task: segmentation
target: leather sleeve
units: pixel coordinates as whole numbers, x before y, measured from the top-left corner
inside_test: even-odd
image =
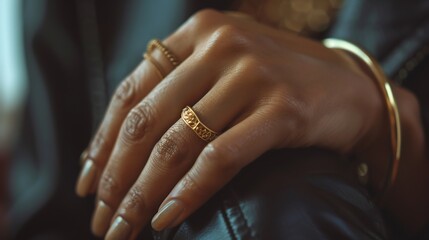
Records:
[[[313,149],[279,151],[266,154],[245,169],[225,188],[184,223],[175,229],[160,233],[156,233],[157,239],[172,239],[176,240],[189,239],[357,239],[387,239],[388,234],[382,216],[378,209],[372,202],[367,192],[357,181],[356,170],[354,163],[329,152]]]

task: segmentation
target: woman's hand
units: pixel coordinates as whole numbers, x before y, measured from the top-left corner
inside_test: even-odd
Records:
[[[97,236],[104,236],[112,223],[106,239],[134,239],[142,228],[152,219],[153,229],[160,230],[178,225],[228,182],[245,166],[270,149],[316,146],[330,149],[338,152],[368,155],[364,149],[386,134],[387,122],[382,98],[372,80],[363,73],[357,65],[346,56],[325,48],[320,43],[282,32],[260,24],[247,17],[221,13],[211,10],[204,10],[191,17],[186,23],[164,41],[165,45],[181,59],[181,64],[175,69],[160,51],[156,50],[150,54],[169,74],[163,80],[158,76],[154,65],[144,60],[130,76],[122,82],[114,96],[104,119],[85,156],[85,165],[77,185],[77,192],[81,197],[93,192],[97,193],[97,208],[94,214],[92,229]],[[191,106],[205,125],[221,134],[208,144],[198,137],[180,118],[182,110],[187,105]]]

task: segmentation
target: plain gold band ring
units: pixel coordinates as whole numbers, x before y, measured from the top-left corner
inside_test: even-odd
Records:
[[[170,50],[158,39],[153,39],[148,43],[147,48],[147,52],[150,53],[156,48],[160,50],[163,55],[170,61],[174,68],[180,64],[180,61],[178,57]]]
[[[185,123],[188,126],[195,132],[198,137],[207,142],[210,142],[214,140],[218,135],[218,133],[212,130],[201,122],[196,114],[192,109],[191,107],[187,106],[183,109],[181,116],[181,118]]]
[[[152,56],[147,53],[144,53],[144,59],[151,63],[155,68],[157,75],[161,78],[159,79],[164,79],[164,78],[166,75],[164,71],[160,65]]]

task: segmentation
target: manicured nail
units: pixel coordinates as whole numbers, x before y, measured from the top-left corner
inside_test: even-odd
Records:
[[[92,160],[88,159],[85,163],[83,168],[80,174],[76,187],[76,191],[77,195],[81,197],[85,197],[93,188],[94,183],[96,175],[96,171],[94,163]]]
[[[88,149],[84,150],[80,156],[80,166],[83,166],[88,156],[88,150],[86,150]]]
[[[120,216],[116,218],[114,222],[111,226],[106,236],[105,240],[128,240],[130,236],[131,232],[131,228],[129,224],[121,217]]]
[[[93,234],[99,237],[103,237],[106,233],[109,227],[111,219],[112,219],[113,213],[112,209],[102,201],[97,202],[97,206],[93,216],[91,229],[92,229]]]
[[[151,225],[153,226],[151,227],[157,231],[160,231],[166,228],[172,227],[171,225],[174,223],[183,211],[184,210],[184,206],[182,202],[178,200],[171,200],[159,210],[157,214],[153,217]]]

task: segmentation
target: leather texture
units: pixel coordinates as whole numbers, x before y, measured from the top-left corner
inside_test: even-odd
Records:
[[[371,198],[362,186],[358,183],[355,163],[329,152],[315,149],[302,149],[271,152],[261,157],[253,164],[245,168],[234,180],[187,221],[175,229],[155,234],[156,239],[172,239],[176,240],[187,239],[324,239],[389,239],[387,230],[381,214],[376,206],[372,203]]]

